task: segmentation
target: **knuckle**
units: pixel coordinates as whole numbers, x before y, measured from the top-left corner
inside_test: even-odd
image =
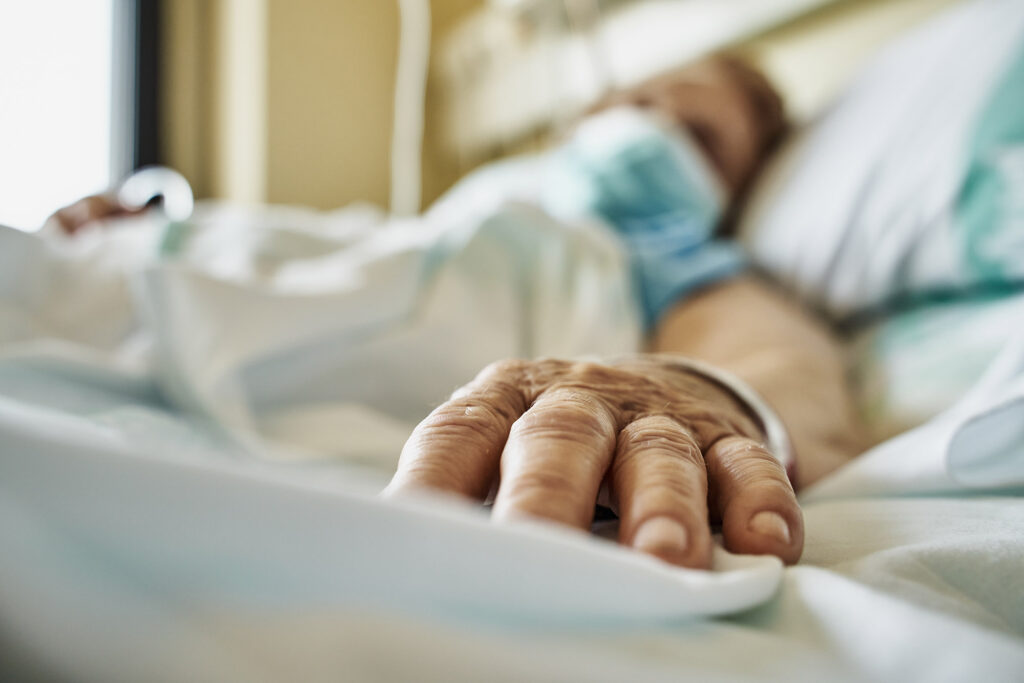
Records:
[[[523,471],[507,483],[508,488],[507,494],[511,500],[526,501],[533,499],[543,500],[558,498],[576,489],[578,482],[566,470],[555,468],[539,468]]]
[[[507,381],[521,376],[531,363],[521,359],[502,359],[488,364],[478,375],[476,379],[484,381],[503,380]]]
[[[763,447],[748,439],[733,437],[724,440],[717,445],[717,464],[724,474],[741,487],[757,485],[762,486],[783,486],[790,488],[784,469],[776,457]]]
[[[453,455],[441,457],[419,458],[405,463],[395,478],[401,478],[407,481],[414,481],[429,487],[444,489],[460,489],[465,475],[464,468],[458,458]]]
[[[574,363],[571,367],[571,373],[577,377],[585,381],[589,379],[596,379],[604,377],[609,373],[610,368],[599,363],[591,361],[581,361]]]
[[[619,456],[616,460],[624,463],[637,458],[648,451],[655,450],[676,464],[681,461],[687,463],[704,467],[704,458],[694,438],[680,425],[669,417],[661,416],[648,416],[640,418],[626,426],[620,433],[618,445]]]
[[[447,403],[434,412],[439,412],[443,409],[452,413],[483,418],[488,417],[505,424],[525,410],[525,403],[520,389],[516,383],[495,380],[485,384],[469,384],[455,391]]]
[[[517,437],[530,438],[544,438],[585,442],[610,437],[613,431],[613,424],[606,406],[597,398],[581,392],[568,392],[551,398],[542,406],[537,406],[517,420],[512,428]]]
[[[664,462],[652,464],[647,473],[644,486],[634,494],[637,499],[655,501],[665,501],[665,507],[669,509],[679,507],[681,503],[696,500],[704,503],[707,493],[706,479],[693,477],[680,476],[678,469],[670,462]]]
[[[624,391],[634,386],[640,377],[620,367],[614,367],[599,362],[587,361],[577,361],[567,368],[567,382],[576,386],[613,388],[617,391]]]
[[[683,436],[682,428],[676,421],[669,417],[664,415],[644,415],[638,417],[623,429],[622,433],[633,438],[641,437],[645,434],[657,434],[667,436]]]
[[[446,440],[458,440],[475,439],[490,440],[502,435],[506,419],[495,411],[493,407],[483,403],[474,402],[470,404],[449,403],[436,410],[418,425],[415,436],[421,439]]]
[[[751,440],[756,441],[761,433],[761,430],[752,418],[746,415],[737,413],[729,416],[723,420],[726,429],[730,430],[731,433],[741,435]]]

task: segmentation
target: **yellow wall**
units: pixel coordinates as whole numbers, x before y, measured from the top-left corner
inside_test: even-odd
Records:
[[[861,64],[883,45],[901,32],[959,0],[848,0],[830,6],[745,42],[739,49],[769,76],[783,94],[791,116],[797,120],[805,120],[817,114],[856,73]]]
[[[351,200],[366,199],[385,206],[388,198],[388,160],[392,118],[393,76],[396,64],[398,11],[394,0],[346,0],[342,3],[320,0],[269,0],[268,35],[268,138],[267,199],[272,202],[297,203],[332,208]]]
[[[398,34],[397,0],[177,0],[165,4],[165,157],[187,176],[199,196],[334,208],[358,199],[386,205],[389,193],[389,156]],[[432,0],[434,42],[439,42],[456,19],[478,5],[481,0]],[[434,167],[444,168],[443,151],[432,141],[433,117],[429,116],[424,158],[424,197],[435,197],[449,181],[439,183]]]
[[[167,162],[185,175],[201,195],[209,195],[211,159],[208,149],[211,137],[209,104],[212,74],[209,67],[210,57],[208,50],[213,34],[207,5],[201,0],[176,0],[162,4],[163,10],[162,100],[162,129],[163,155]]]
[[[174,0],[165,5],[165,157],[193,183],[198,196],[302,204],[328,209],[360,199],[386,206],[389,194],[389,154],[398,26],[397,0]],[[954,0],[846,0],[739,46],[776,79],[798,116],[809,116],[827,100],[873,49],[900,30]],[[423,198],[427,204],[451,184],[461,170],[442,142],[437,89],[428,89],[427,124],[424,151]],[[431,0],[435,49],[456,21],[484,0]]]
[[[211,21],[216,39],[210,46],[211,64],[217,65],[211,74],[208,116],[211,138],[206,150],[209,167],[209,190],[212,195],[253,203],[266,201],[268,187],[267,170],[272,160],[268,143],[268,89],[270,84],[266,76],[269,62],[266,46],[269,34],[267,0],[221,0],[213,6]]]

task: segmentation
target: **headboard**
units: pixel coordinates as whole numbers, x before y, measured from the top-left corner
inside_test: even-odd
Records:
[[[800,121],[813,117],[878,46],[902,30],[952,4],[954,0],[494,0],[465,19],[438,48],[433,79],[439,90],[442,137],[463,171],[489,159],[523,149],[557,131],[607,93],[636,84],[718,50],[729,49],[745,55],[761,67],[783,92],[791,118]]]

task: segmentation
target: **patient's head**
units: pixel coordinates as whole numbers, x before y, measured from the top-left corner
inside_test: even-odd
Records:
[[[614,97],[612,104],[627,103],[657,109],[688,129],[707,155],[728,189],[735,193],[742,188],[779,138],[785,127],[783,103],[778,93],[761,73],[736,57],[717,55],[658,78]]]

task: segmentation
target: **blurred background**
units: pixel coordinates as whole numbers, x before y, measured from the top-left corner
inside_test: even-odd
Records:
[[[184,173],[198,197],[302,205],[328,209],[363,200],[387,207],[392,201],[392,150],[407,147],[393,158],[406,167],[403,212],[427,205],[463,174],[487,160],[542,144],[601,97],[682,65],[710,51],[729,47],[755,60],[781,88],[794,119],[812,119],[881,42],[952,2],[941,0],[343,0],[0,0],[0,179],[0,223],[33,230],[56,208],[106,187],[140,166],[162,162]],[[403,45],[407,84],[398,96],[400,136],[394,137],[397,70]]]

